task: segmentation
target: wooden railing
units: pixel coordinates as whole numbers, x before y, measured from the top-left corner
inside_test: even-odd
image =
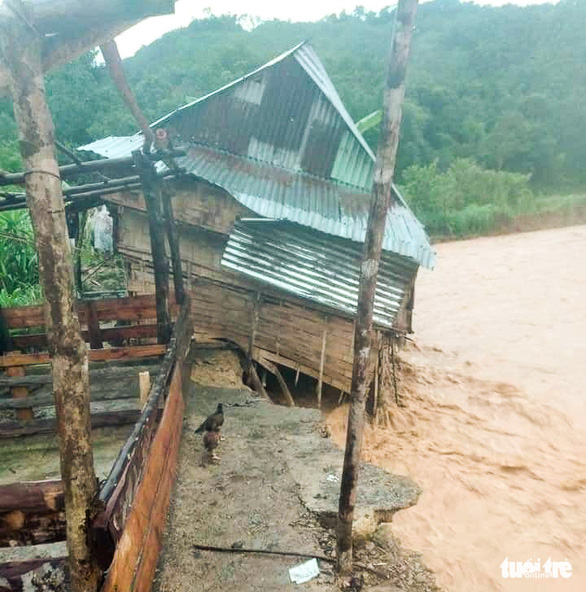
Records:
[[[83,329],[82,334],[92,349],[101,349],[103,342],[150,338],[156,337],[156,315],[154,294],[116,299],[78,301],[78,316]],[[38,348],[45,348],[47,344],[44,307],[40,305],[2,309],[7,326],[13,332],[12,339],[15,349]],[[104,327],[100,325],[112,321],[133,322],[130,326]],[[172,301],[171,306],[172,317],[178,313],[179,306]]]
[[[102,509],[93,520],[90,535],[96,557],[103,569],[108,569],[103,591],[150,589],[161,544],[161,539],[175,471],[181,435],[184,405],[183,396],[184,381],[188,375],[185,370],[192,332],[192,325],[189,315],[190,304],[187,298],[176,319],[173,335],[155,381],[131,434],[121,449],[107,479],[101,486],[99,499]],[[63,495],[60,480],[29,483],[19,483],[0,487],[0,545],[33,544],[63,540],[65,529],[65,519],[63,509]],[[0,565],[0,577],[11,583],[16,591],[23,576],[42,566],[63,570],[64,558],[48,560],[30,560]],[[38,381],[39,377],[29,376],[29,385]],[[13,527],[17,523],[21,525],[20,532],[16,534]]]

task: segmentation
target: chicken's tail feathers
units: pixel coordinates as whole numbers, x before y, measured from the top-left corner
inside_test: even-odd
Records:
[[[204,430],[205,423],[204,421],[195,431],[195,433],[198,434],[202,433]]]

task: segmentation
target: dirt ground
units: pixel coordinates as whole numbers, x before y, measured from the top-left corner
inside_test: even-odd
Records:
[[[319,560],[320,576],[301,586],[305,590],[319,592],[340,589],[333,572],[335,538],[332,526],[336,513],[343,454],[329,439],[319,412],[309,408],[287,408],[259,398],[241,383],[242,369],[234,351],[218,351],[199,355],[193,368],[191,390],[188,395],[178,470],[155,587],[158,592],[175,592],[240,590],[249,592],[299,589],[289,581],[288,569],[308,559],[299,557],[238,552],[241,548],[275,551],[293,551],[326,557]],[[377,524],[376,516],[385,516],[416,503],[420,491],[411,480],[394,476],[371,465],[362,468],[362,484],[357,501],[361,509],[355,558],[357,562],[356,578],[348,589],[387,592],[439,592],[434,576],[416,553],[406,552],[388,530],[388,524]],[[222,432],[225,438],[219,448],[221,459],[217,464],[202,465],[202,437],[193,433],[207,413],[211,413],[220,401],[224,403],[226,420]],[[197,544],[233,549],[236,553],[197,549]]]
[[[586,330],[586,225],[546,231],[439,244],[437,270],[421,273],[416,292],[415,343],[403,351],[401,392],[407,406],[394,412],[392,429],[368,428],[365,444],[365,459],[400,474],[411,476],[424,490],[417,506],[395,514],[391,529],[406,547],[422,552],[424,561],[436,572],[438,583],[452,592],[518,591],[575,592],[586,590],[586,394],[585,390]],[[548,560],[571,562],[573,575],[568,579],[504,579],[499,566],[504,561]],[[330,414],[327,421],[336,442],[343,445],[346,409],[340,408]]]

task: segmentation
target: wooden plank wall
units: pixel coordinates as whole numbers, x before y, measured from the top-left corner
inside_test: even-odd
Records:
[[[253,325],[255,303],[258,297],[258,320],[255,334],[253,353],[256,360],[266,359],[303,372],[315,378],[319,377],[324,328],[326,332],[326,346],[322,381],[343,391],[349,391],[352,373],[354,321],[305,304],[302,300],[280,296],[274,293],[222,282],[208,277],[192,275],[188,278],[187,287],[191,301],[191,313],[196,338],[201,340],[224,339],[234,342],[247,352]],[[138,276],[137,285],[150,287],[148,281],[152,279],[148,267]],[[371,359],[376,360],[380,335],[377,331]]]
[[[220,262],[228,236],[237,217],[255,216],[224,191],[204,183],[191,180],[173,189],[173,207],[180,233],[180,249],[186,286],[192,298],[192,314],[196,335],[202,338],[218,338],[232,340],[247,352],[252,328],[254,302],[260,292],[259,316],[253,353],[304,372],[319,377],[324,325],[327,317],[327,335],[323,374],[324,382],[346,391],[350,389],[354,326],[352,318],[272,288],[221,267]],[[117,246],[129,264],[129,292],[137,294],[149,293],[154,290],[147,224],[143,200],[139,193],[133,194],[116,194],[107,198],[118,206],[119,232]],[[374,345],[372,359],[377,359],[378,335]]]

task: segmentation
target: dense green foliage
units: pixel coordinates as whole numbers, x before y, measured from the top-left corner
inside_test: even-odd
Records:
[[[410,164],[425,165],[436,161],[443,171],[457,158],[472,158],[485,168],[529,174],[532,187],[541,190],[583,189],[586,179],[586,169],[580,165],[586,158],[586,113],[582,105],[586,87],[586,75],[582,63],[586,48],[582,25],[586,20],[586,0],[565,0],[556,5],[484,7],[452,0],[438,0],[420,5],[410,66],[399,160],[399,174]],[[387,10],[377,14],[358,9],[352,13],[329,17],[315,23],[264,22],[251,31],[243,30],[237,17],[213,17],[192,22],[187,28],[169,33],[124,62],[129,78],[148,117],[153,119],[242,75],[302,40],[309,39],[318,52],[353,118],[358,119],[380,108],[384,69],[392,27],[392,14]],[[95,64],[89,55],[48,76],[47,88],[59,138],[72,146],[106,135],[122,135],[134,130],[132,119],[116,94],[103,67]],[[7,100],[0,107],[0,124],[10,138],[9,107]],[[366,134],[370,144],[376,144],[376,128]]]
[[[31,304],[38,300],[40,292],[37,255],[35,250],[33,233],[30,218],[26,210],[13,211],[0,213],[0,306]]]
[[[433,235],[448,236],[489,232],[516,216],[540,210],[554,213],[584,205],[581,197],[545,199],[538,195],[585,191],[586,178],[586,110],[582,104],[586,91],[586,70],[583,66],[586,46],[583,24],[586,20],[586,0],[563,0],[556,5],[487,7],[451,0],[436,0],[420,5],[408,75],[397,175],[410,203]],[[392,29],[392,13],[386,9],[377,14],[358,8],[351,14],[332,16],[315,23],[264,22],[247,31],[236,16],[215,17],[194,21],[184,29],[170,32],[124,62],[129,79],[148,118],[152,120],[235,79],[305,39],[312,43],[355,121],[381,108],[385,66]],[[114,89],[105,68],[94,60],[96,54],[89,54],[47,76],[47,92],[59,140],[72,147],[109,135],[123,135],[135,131],[133,120]],[[20,166],[10,100],[0,100],[0,169],[17,170]],[[365,132],[369,144],[377,146],[378,125]],[[6,260],[7,243],[0,243],[0,260]]]
[[[483,234],[494,231],[506,221],[521,213],[531,212],[534,198],[528,184],[528,179],[526,175],[501,171],[485,170],[469,159],[456,159],[445,172],[439,171],[437,162],[422,166],[414,165],[405,170],[403,188],[405,196],[419,218],[434,236],[458,236],[476,234]]]

